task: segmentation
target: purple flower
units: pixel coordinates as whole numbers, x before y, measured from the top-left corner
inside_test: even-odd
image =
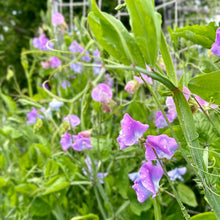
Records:
[[[96,62],[100,62],[100,58],[99,60],[100,56],[100,52],[97,48],[94,52],[93,50],[93,56],[95,57],[94,60]],[[97,60],[97,58],[98,58],[98,59]]]
[[[77,73],[81,73],[83,69],[83,66],[82,65],[77,63],[74,63],[70,65],[70,67],[73,71]]]
[[[72,86],[71,85],[70,81],[68,81],[64,80],[61,85],[62,88],[65,89],[68,87]]]
[[[58,13],[54,13],[56,14],[53,14],[52,19],[52,25],[55,26],[60,25],[64,22],[64,18],[62,14]]]
[[[146,149],[145,156],[146,159],[152,161],[150,160],[155,160],[157,159],[155,154],[152,148],[155,150],[159,158],[164,158],[171,159],[178,147],[178,146],[174,138],[172,138],[164,134],[156,136],[150,135],[148,135],[147,138],[145,145]]]
[[[156,166],[153,165],[151,161],[148,162],[143,164],[140,169],[139,174],[141,176],[134,181],[134,185],[131,187],[136,191],[137,197],[139,202],[143,203],[146,199],[147,200],[151,195],[153,199],[155,197],[157,192],[158,192],[159,186],[159,182],[163,175],[163,171],[158,162]]]
[[[142,73],[141,74],[141,75],[145,81],[149,84],[150,84],[154,83],[152,82],[152,78]],[[134,77],[137,81],[139,84],[144,84],[144,82],[141,77],[135,76]]]
[[[87,156],[85,160],[85,161],[87,165],[91,180],[93,180],[93,177],[92,164],[91,160],[89,156]],[[104,176],[105,178],[108,174],[107,172],[105,173],[98,172],[97,174],[97,178],[98,178],[100,183],[103,184],[104,182],[103,183]],[[88,174],[85,169],[83,169],[83,173],[87,176],[88,176]],[[96,160],[95,162],[94,162],[96,166],[97,164]]]
[[[215,43],[212,44],[211,51],[213,55],[215,55],[220,56],[220,28],[218,28],[216,32],[216,36]]]
[[[112,93],[111,88],[107,85],[103,83],[101,83],[96,86],[98,87],[95,87],[92,91],[92,98],[93,100],[98,102],[109,103],[109,102],[112,98]]]
[[[197,95],[194,95],[196,99],[201,106],[206,108],[206,107],[210,106],[212,108],[218,108],[218,105],[212,104],[209,103],[204,100]],[[201,108],[200,111],[202,111]]]
[[[63,133],[60,143],[62,145],[62,149],[65,151],[72,146],[72,135],[66,132],[64,135]]]
[[[45,34],[41,34],[37,39],[36,36],[33,40],[33,45],[34,47],[39,49],[40,50],[46,51],[48,50],[47,45],[47,44],[49,40],[50,39],[46,38]],[[51,42],[48,44],[49,48],[53,48],[54,44],[55,43]]]
[[[95,58],[94,57],[95,64],[100,65],[102,65],[102,63],[100,59],[97,58],[100,58],[100,52],[97,48],[93,53],[93,55]],[[97,75],[100,73],[101,69],[101,67],[98,67],[94,66],[93,69],[94,73]]]
[[[114,79],[112,78],[111,77],[109,73],[106,73],[105,76],[105,82],[104,83],[108,85],[108,86],[112,88],[114,84]]]
[[[31,125],[35,124],[35,123],[37,119],[38,118],[42,119],[43,117],[37,113],[37,109],[34,107],[32,107],[32,111],[27,114],[27,118],[28,118],[27,124],[31,124]]]
[[[52,68],[56,68],[60,66],[61,64],[61,63],[60,59],[54,56],[49,59],[51,69]]]
[[[91,145],[91,141],[90,138],[83,137],[83,136],[79,134],[77,135],[73,135],[74,144],[72,146],[73,149],[77,151],[81,151],[89,149],[91,149],[94,147]]]
[[[122,130],[121,130],[118,138],[117,139],[118,143],[119,141],[120,148],[121,150],[132,145],[136,144],[142,136],[147,129],[148,129],[149,125],[140,123],[139,121],[136,121],[131,118],[129,114],[126,113],[123,118],[121,122],[121,126]]]
[[[177,115],[176,110],[175,104],[172,96],[168,96],[170,97],[167,97],[166,101],[166,105],[168,108],[168,113],[173,116],[173,119],[175,119]]]
[[[69,50],[73,53],[83,53],[84,49],[82,46],[81,47],[75,39],[69,47]],[[91,57],[89,57],[89,52],[87,51],[84,53],[88,56],[83,56],[81,59],[87,62],[89,62],[91,59]]]
[[[126,89],[124,90],[131,94],[135,93],[137,90],[139,86],[138,82],[135,80],[130,80],[132,81],[128,81],[127,84],[126,84],[124,89]]]
[[[182,167],[180,168],[176,168],[170,171],[168,171],[168,174],[171,180],[174,181],[177,179],[182,180],[180,181],[184,181],[185,180],[181,177],[186,173],[187,169],[186,167]]]
[[[80,118],[79,120],[78,116],[74,115],[67,115],[66,118],[65,116],[63,120],[69,122],[71,126],[71,128],[73,128],[80,124]]]
[[[62,107],[64,103],[59,101],[55,99],[54,99],[49,103],[49,107],[51,108],[51,111],[59,111],[60,109],[60,107]]]
[[[132,172],[134,173],[129,173],[128,176],[130,180],[135,181],[138,177],[139,179],[140,175],[139,172]]]
[[[159,128],[163,128],[167,126],[167,123],[161,111],[158,111],[156,114],[155,126]],[[176,116],[176,114],[171,114],[173,115],[169,114],[166,114],[166,116],[169,122],[172,123]]]

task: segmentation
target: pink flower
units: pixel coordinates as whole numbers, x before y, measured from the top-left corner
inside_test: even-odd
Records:
[[[132,81],[128,81],[125,87],[125,91],[126,91],[131,94],[132,94],[137,91],[137,90],[139,86],[138,82],[135,80],[130,80]]]
[[[53,13],[52,20],[52,24],[53,26],[62,25],[60,24],[64,23],[64,19],[63,15],[59,13],[55,13],[54,15]]]
[[[96,86],[98,87],[95,87],[92,91],[92,98],[93,100],[98,102],[109,103],[112,98],[112,93],[111,88],[107,85],[103,83],[101,83]]]

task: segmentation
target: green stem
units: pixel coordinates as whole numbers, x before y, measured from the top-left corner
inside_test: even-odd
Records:
[[[96,188],[95,186],[94,189],[95,194],[98,204],[98,205],[103,217],[103,219],[107,219],[107,217],[103,207],[102,204],[100,197]]]
[[[153,201],[154,210],[154,214],[155,220],[162,220],[161,211],[160,205],[159,204],[157,200],[157,198],[152,199]]]

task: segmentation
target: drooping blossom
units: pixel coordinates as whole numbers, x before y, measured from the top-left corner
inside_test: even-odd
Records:
[[[42,60],[41,65],[44,69],[49,69],[50,67],[50,62],[48,61],[43,62]]]
[[[145,124],[142,124],[142,123],[131,118],[129,114],[126,113],[123,118],[121,122],[121,130],[117,140],[119,142],[120,148],[121,150],[132,145],[136,144],[146,131],[148,129],[149,125]]]
[[[163,128],[167,126],[168,126],[166,121],[161,111],[158,111],[156,114],[155,126],[159,128]],[[169,122],[172,123],[176,116],[175,114],[171,115],[172,114],[166,114],[166,116]]]
[[[81,136],[86,138],[90,138],[91,134],[91,130],[87,130],[79,132],[79,136],[80,134]]]
[[[152,148],[155,150],[159,158],[164,158],[171,159],[178,147],[178,146],[174,138],[172,138],[164,134],[156,136],[150,135],[148,135],[147,138],[145,145],[146,149],[145,156],[146,160],[156,160],[157,158]]]
[[[83,168],[83,173],[87,176],[89,175],[91,180],[94,180],[92,167],[92,163],[90,158],[88,155],[85,160],[88,170],[88,172],[84,169]],[[102,172],[98,172],[97,175],[97,177],[100,183],[103,184],[104,184],[104,180],[103,182],[104,176],[105,178],[108,174],[107,172],[103,173]],[[97,165],[97,161],[94,161],[95,165]]]
[[[64,103],[55,99],[53,99],[49,104],[49,106],[52,112],[53,111],[59,111],[60,109],[60,107],[62,107]]]
[[[138,84],[137,80],[131,80],[126,83],[128,84],[126,84],[124,89],[126,89],[124,90],[131,94],[135,93],[137,90],[139,86],[139,82]]]
[[[112,78],[111,77],[109,73],[106,73],[105,75],[105,79],[104,83],[107,84],[111,89],[113,87],[114,83],[114,79]]]
[[[64,16],[60,13],[56,13],[52,15],[52,25],[55,26],[62,25],[60,24],[64,23]]]
[[[111,88],[107,85],[103,83],[101,83],[96,86],[98,87],[95,87],[92,91],[92,98],[93,100],[98,102],[109,103],[112,98],[112,93]]]
[[[66,132],[67,133],[63,134],[60,142],[61,145],[63,150],[65,151],[69,149],[72,145],[72,135]]]
[[[70,128],[69,129],[73,128],[80,124],[80,120],[78,116],[74,115],[69,115],[65,116],[63,120],[68,122],[70,124]]]
[[[54,44],[53,42],[49,42],[49,44],[48,41],[49,41],[48,37],[47,39],[45,34],[41,34],[38,38],[36,36],[33,40],[33,45],[34,47],[39,49],[40,50],[46,51],[48,50],[47,45],[48,42],[48,45],[49,48],[53,48]]]
[[[74,40],[69,47],[69,50],[73,53],[83,53],[84,49],[82,46],[80,46],[76,40]],[[86,51],[84,57],[83,55],[81,59],[86,62],[90,62],[91,61],[91,57],[89,57],[89,53],[90,52]]]
[[[81,151],[89,149],[91,149],[94,147],[91,144],[90,136],[89,138],[83,136],[79,134],[78,135],[74,135],[72,136],[74,141],[73,145],[72,146],[73,149],[77,151]]]
[[[139,173],[139,177],[134,181],[134,185],[132,187],[136,192],[138,201],[142,203],[146,200],[147,200],[151,195],[153,199],[155,197],[157,192],[158,192],[159,186],[159,182],[162,177],[164,172],[159,163],[158,162],[156,166],[153,165],[151,161],[144,163],[141,167]]]
[[[174,181],[177,179],[182,180],[180,181],[184,181],[183,177],[182,176],[186,173],[187,169],[186,167],[182,167],[180,168],[176,168],[172,170],[168,171],[168,174],[171,180]]]
[[[212,54],[215,55],[220,56],[220,28],[218,28],[216,32],[216,37],[215,41],[212,45],[211,50]]]
[[[61,63],[60,59],[54,56],[49,59],[51,69],[52,68],[56,68],[60,66],[61,64]]]
[[[70,67],[73,71],[77,73],[81,73],[83,69],[83,66],[80,64],[76,63],[72,63],[70,66]]]
[[[71,87],[71,85],[70,81],[64,80],[61,85],[62,88],[65,89],[68,87]]]
[[[27,114],[27,118],[28,118],[27,124],[31,124],[31,125],[35,124],[35,123],[38,117],[39,118],[41,119],[43,117],[39,114],[38,113],[38,112],[36,108],[34,107],[32,107],[32,111]]]
[[[166,99],[166,105],[168,108],[168,112],[171,116],[172,114],[173,119],[175,119],[177,117],[176,108],[174,101],[172,96],[168,96]]]
[[[144,84],[144,82],[145,80],[148,84],[152,84],[153,82],[152,83],[152,78],[148,76],[145,74],[141,73],[142,78],[143,76],[144,81],[143,81],[141,77],[135,76],[134,77],[137,81],[139,84]]]

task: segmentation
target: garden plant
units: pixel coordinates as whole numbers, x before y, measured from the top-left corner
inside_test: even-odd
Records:
[[[90,3],[91,8],[88,18],[74,19],[75,29],[74,33],[68,33],[68,26],[63,15],[59,13],[51,14],[49,10],[42,16],[44,23],[30,42],[30,50],[24,49],[21,55],[21,62],[27,81],[27,89],[21,89],[12,68],[8,69],[7,75],[1,82],[0,99],[1,111],[0,138],[1,142],[0,155],[0,219],[53,219],[62,220],[66,219],[143,220],[179,220],[183,219],[201,220],[205,219],[220,220],[220,117],[219,113],[220,97],[220,27],[213,22],[206,25],[199,25],[169,28],[169,37],[165,37],[161,29],[162,21],[161,15],[155,11],[154,0],[125,0],[125,4],[117,6],[117,11],[126,6],[129,16],[131,32],[118,20],[110,14],[101,11],[94,0]],[[7,94],[8,90],[4,85],[5,80],[11,84],[15,92],[11,95]],[[182,70],[182,74],[177,76],[177,70]],[[188,48],[182,52],[182,47]]]

